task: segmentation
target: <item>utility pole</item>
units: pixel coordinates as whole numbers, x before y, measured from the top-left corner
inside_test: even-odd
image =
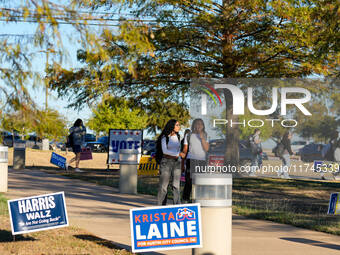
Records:
[[[48,91],[49,81],[47,77],[48,67],[49,56],[49,52],[50,48],[49,47],[46,51],[46,60],[45,77],[45,109],[47,112],[48,106]]]

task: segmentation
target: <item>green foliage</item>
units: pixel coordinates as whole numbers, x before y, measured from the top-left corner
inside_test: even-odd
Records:
[[[312,115],[307,118],[301,114],[297,112],[297,120],[299,121],[299,125],[297,126],[296,130],[300,135],[302,137],[306,139],[312,139],[317,142],[322,142],[326,143],[330,140],[340,124],[340,120],[337,120],[336,115],[330,115],[329,111],[323,102],[317,102],[309,105],[309,109],[311,109]]]
[[[32,31],[26,31],[22,34],[11,33],[7,34],[1,34],[0,47],[0,78],[3,82],[0,86],[0,97],[5,94],[4,98],[13,95],[20,97],[30,97],[25,84],[33,80],[35,84],[43,84],[40,74],[33,70],[32,63],[37,55],[39,59],[44,53],[46,56],[45,71],[48,67],[59,70],[70,53],[64,44],[66,38],[72,43],[80,43],[87,55],[92,57],[88,59],[87,64],[99,61],[103,63],[100,69],[101,74],[93,71],[89,86],[102,86],[101,91],[107,90],[107,83],[98,81],[103,77],[113,77],[121,82],[123,73],[120,69],[120,65],[126,65],[132,74],[132,66],[136,61],[136,55],[145,54],[152,54],[153,47],[148,38],[149,31],[147,25],[143,25],[138,22],[120,20],[113,18],[111,13],[103,14],[94,14],[91,10],[107,6],[108,1],[98,1],[76,0],[65,1],[31,0],[23,1],[1,0],[0,21],[3,26],[8,24],[12,26],[29,23]],[[118,51],[123,52],[120,64],[111,61],[109,52],[113,49],[107,46],[107,41],[122,41],[128,46],[127,51],[116,47]],[[128,2],[124,0],[113,1],[115,5],[130,6]],[[64,30],[62,24],[69,24],[68,29]],[[115,7],[114,13],[118,14],[119,10]],[[114,26],[115,33],[111,32]]]
[[[245,114],[241,117],[239,117],[238,122],[242,123],[245,119],[245,127],[243,124],[239,124],[239,138],[242,140],[246,140],[250,135],[254,133],[255,127],[251,127],[248,123],[249,120],[262,120],[264,124],[263,126],[258,128],[261,130],[261,140],[266,141],[267,139],[271,139],[277,142],[281,139],[283,135],[287,130],[279,124],[282,119],[278,117],[273,117],[273,119],[279,119],[279,121],[274,121],[274,127],[272,127],[272,121],[265,120],[271,118],[267,116],[260,116],[252,114],[246,107]],[[217,125],[216,127],[217,131],[221,137],[225,137],[226,133],[225,125]],[[261,125],[261,121],[256,121],[249,123],[252,125]],[[219,118],[224,119],[226,115],[226,113],[224,110]],[[215,116],[211,118],[215,120]],[[227,124],[230,125],[230,123]]]
[[[48,110],[37,110],[35,114],[35,117],[33,121],[33,126],[31,130],[35,132],[38,137],[58,140],[62,139],[67,135],[68,131],[66,127],[66,122],[64,118],[58,113],[58,111],[50,109],[46,109]]]
[[[131,109],[127,101],[119,98],[115,98],[111,96],[108,96],[103,98],[102,102],[97,105],[97,107],[92,109],[92,116],[88,122],[87,125],[98,134],[101,133],[108,134],[110,128],[117,129],[145,129],[147,125],[148,117],[145,112],[137,108]]]
[[[133,23],[121,25],[123,30],[132,32],[127,37],[122,37],[111,31],[104,31],[101,35],[102,47],[107,55],[103,58],[97,56],[98,50],[90,51],[85,47],[79,51],[78,60],[86,65],[76,70],[55,69],[50,72],[51,81],[50,85],[62,96],[70,97],[72,107],[79,107],[86,102],[94,101],[105,92],[132,100],[136,106],[146,109],[151,104],[161,104],[167,102],[175,102],[188,109],[186,97],[191,78],[200,77],[304,77],[314,74],[333,76],[338,73],[339,53],[336,47],[336,32],[339,21],[335,5],[315,0],[311,1],[236,1],[223,1],[221,5],[216,1],[140,1],[136,0],[133,9],[127,9],[137,17],[156,17],[154,22],[146,29],[141,22],[139,31],[134,30]],[[114,9],[115,5],[123,8],[119,1],[87,1],[86,5],[94,9],[103,8]],[[142,33],[148,40],[153,54],[148,54],[144,50],[135,51],[136,44],[147,48],[147,44],[141,43],[138,33]],[[329,89],[335,86],[330,84],[321,89]],[[106,65],[114,65],[111,69]],[[131,60],[127,65],[127,59]]]
[[[189,120],[189,116],[188,111],[183,108],[183,106],[170,102],[161,103],[156,101],[155,103],[145,108],[136,107],[133,101],[122,98],[110,96],[104,96],[101,102],[96,107],[92,109],[92,116],[87,124],[89,128],[97,132],[98,135],[100,132],[107,134],[110,128],[133,129],[145,129],[151,133],[155,133],[164,127],[168,120],[173,118],[178,120],[182,124],[187,124]]]
[[[1,127],[5,130],[11,131],[15,131],[20,134],[24,136],[31,132],[35,132],[37,136],[41,138],[56,139],[58,140],[64,137],[67,133],[66,126],[66,122],[64,119],[57,111],[49,109],[45,110],[33,109],[25,108],[22,104],[18,111],[14,112],[5,113],[2,119],[1,123]]]

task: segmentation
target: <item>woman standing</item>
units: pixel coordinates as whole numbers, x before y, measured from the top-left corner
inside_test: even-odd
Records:
[[[76,162],[76,166],[75,171],[78,172],[82,172],[79,168],[80,155],[82,147],[85,142],[86,129],[84,125],[83,126],[83,122],[81,119],[77,119],[74,124],[69,130],[70,134],[72,134],[73,142],[72,148],[74,153],[75,153],[75,157],[70,160],[69,163],[66,163],[66,170],[71,163],[75,161]]]
[[[195,170],[197,166],[206,166],[206,154],[209,149],[209,144],[207,140],[207,134],[205,130],[205,126],[202,119],[195,119],[192,124],[191,133],[187,134],[184,138],[184,145],[183,152],[186,154],[188,151],[186,163],[185,180],[185,184],[182,199],[186,201],[190,201],[190,197],[192,189],[192,174]]]
[[[262,151],[261,140],[260,136],[261,132],[260,129],[256,128],[254,131],[254,133],[249,137],[249,141],[251,150],[252,157],[251,164],[251,171],[249,175],[249,176],[254,177],[256,176],[256,172],[259,171],[262,166]]]
[[[180,184],[181,170],[179,157],[184,158],[185,154],[182,152],[180,152],[180,137],[178,133],[180,130],[180,125],[178,121],[174,119],[170,119],[167,123],[165,127],[160,135],[157,140],[157,150],[160,149],[162,150],[162,156],[160,164],[160,178],[158,194],[157,198],[158,202],[158,205],[166,205],[167,191],[171,175],[173,179],[172,181],[173,199],[174,204],[180,204]],[[161,152],[156,152],[156,158],[157,160],[157,155]]]
[[[289,131],[287,131],[284,135],[281,141],[282,144],[284,148],[281,158],[283,167],[282,165],[281,171],[278,172],[278,176],[282,178],[290,179],[289,173],[290,161],[290,156],[294,154],[293,153],[291,147],[291,143],[292,133]]]

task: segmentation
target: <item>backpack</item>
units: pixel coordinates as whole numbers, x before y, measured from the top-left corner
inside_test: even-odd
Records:
[[[188,144],[187,143],[188,149],[187,147],[187,152],[189,152],[190,141],[191,133],[190,131],[186,136],[187,136],[187,140]],[[179,150],[183,151],[184,145],[185,136],[181,141],[181,149]]]
[[[263,151],[262,150],[261,146],[255,143],[254,139],[254,135],[250,135],[247,140],[246,146],[249,148],[250,148],[252,154],[259,154]]]
[[[68,136],[67,138],[66,147],[68,148],[72,148],[74,144],[73,133],[72,131]]]
[[[156,146],[156,150],[155,159],[157,164],[160,164],[163,157],[162,144],[161,139],[162,141],[162,137],[159,137],[157,140]],[[166,135],[166,143],[168,146],[169,139],[168,135],[167,137]],[[180,142],[180,136],[181,135],[177,134],[178,139]]]
[[[246,141],[246,145],[248,149],[249,147],[251,150],[252,143],[254,143],[253,139],[253,135],[249,135]]]

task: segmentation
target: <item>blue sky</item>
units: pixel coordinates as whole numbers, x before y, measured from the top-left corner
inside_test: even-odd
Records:
[[[78,117],[82,118],[86,120],[90,117],[91,113],[90,109],[86,105],[82,110],[78,112],[72,109],[66,108],[68,101],[67,99],[58,98],[57,94],[54,92],[50,92],[50,95],[48,99],[48,103],[50,108],[57,110],[71,123]],[[81,47],[77,42],[77,38],[73,36],[73,41],[70,41],[67,35],[74,34],[73,28],[69,25],[61,25],[62,37],[63,43],[68,52],[68,58],[63,64],[64,67],[72,68],[77,67],[76,51]],[[17,23],[5,24],[4,22],[0,22],[0,26],[1,34],[33,34],[36,29],[36,25],[29,23]],[[36,84],[33,87],[33,80],[27,86],[32,97],[35,102],[41,107],[45,107],[45,89],[42,84]],[[46,59],[46,55],[43,53],[36,53],[32,62],[33,70],[43,75],[45,67]],[[52,60],[52,56],[50,56],[49,61],[51,64]],[[34,49],[32,45],[32,49],[36,52],[40,49]]]

